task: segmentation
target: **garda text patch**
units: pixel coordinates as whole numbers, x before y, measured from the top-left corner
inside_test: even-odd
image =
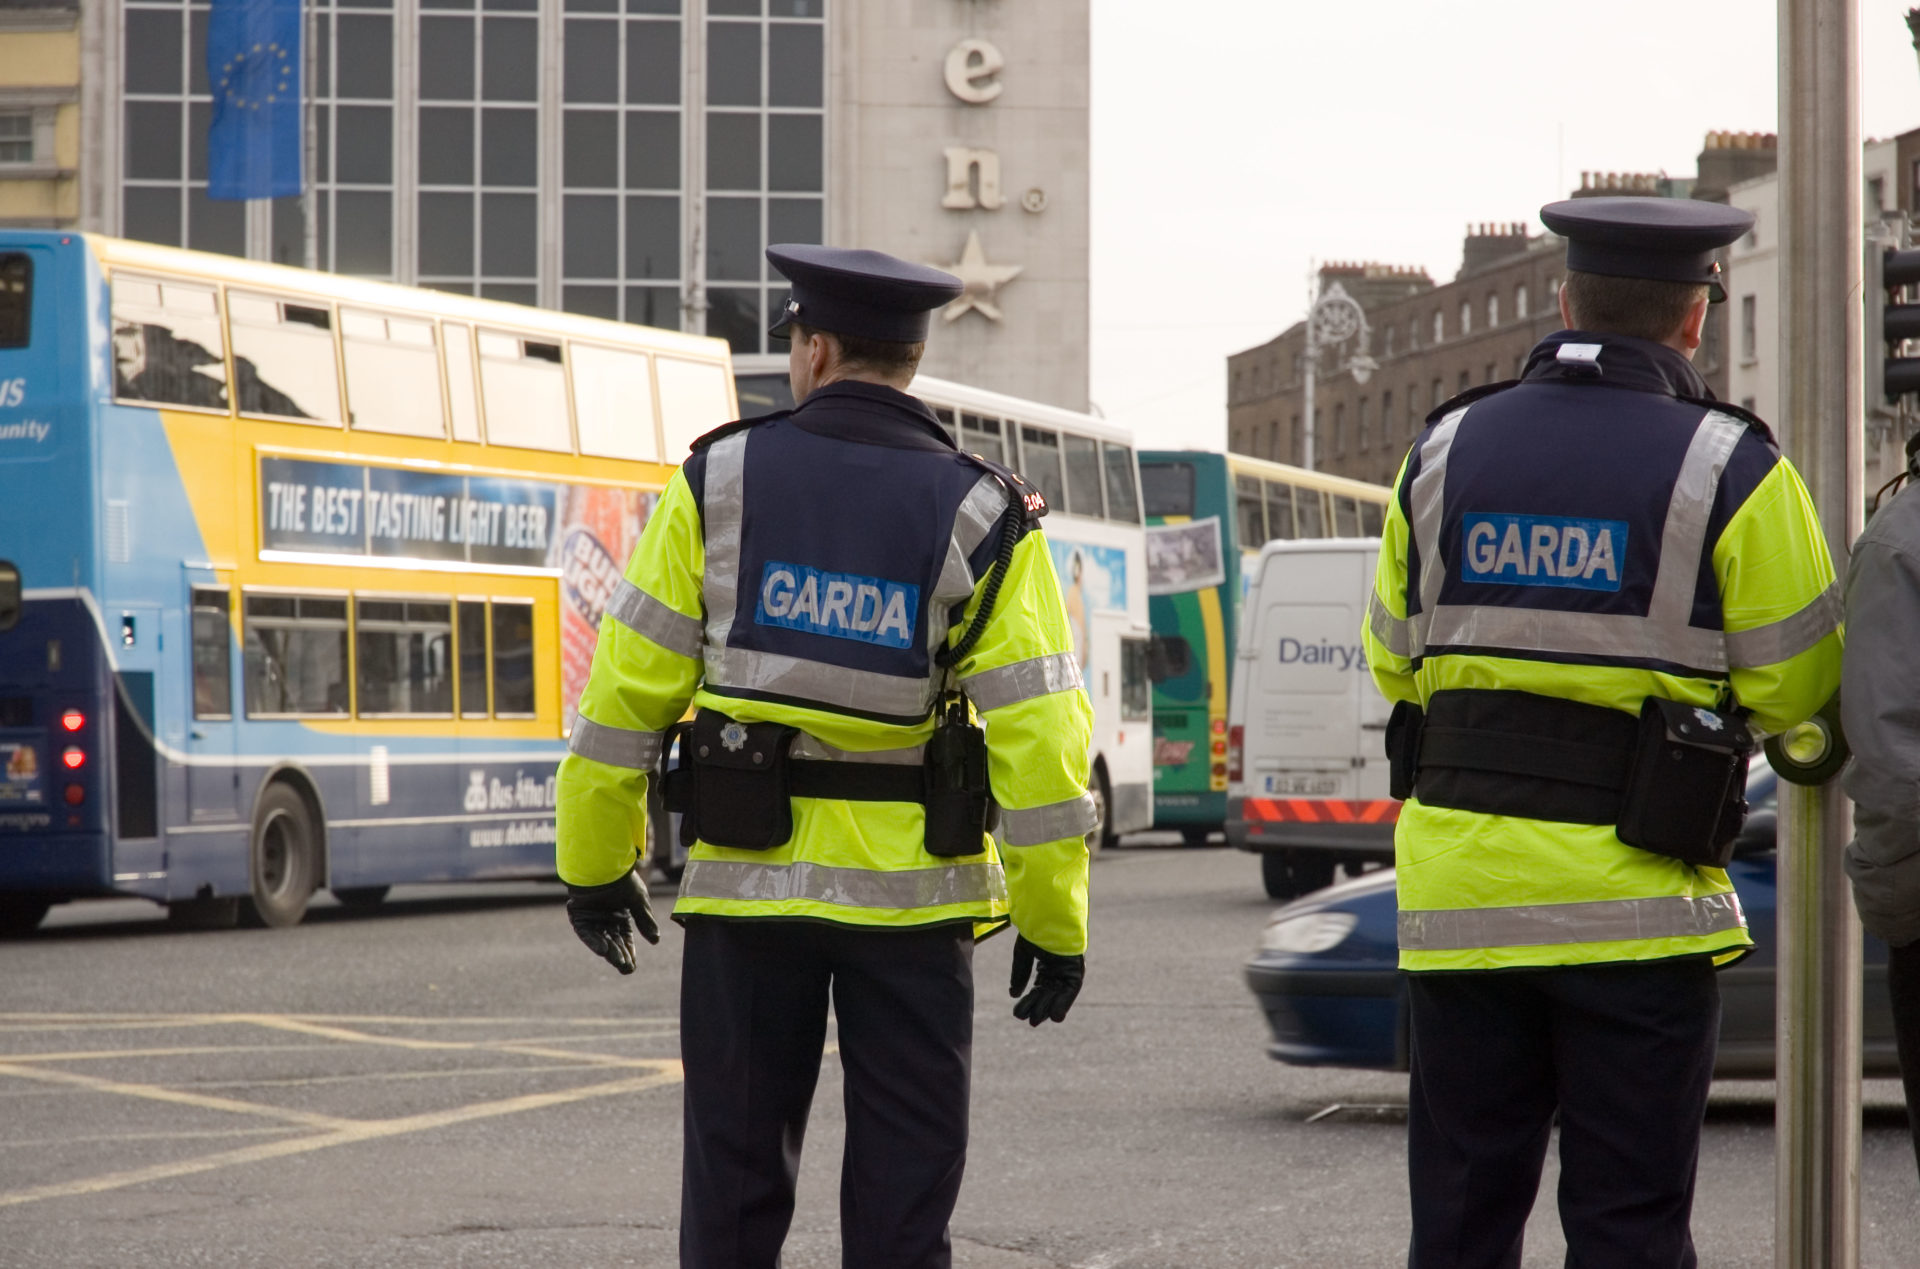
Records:
[[[1627,522],[1532,515],[1469,513],[1463,519],[1462,580],[1475,583],[1576,588],[1617,592],[1627,544]]]
[[[903,649],[912,646],[919,595],[919,586],[854,575],[826,572],[803,565],[769,561],[764,570],[755,617],[756,623]]]

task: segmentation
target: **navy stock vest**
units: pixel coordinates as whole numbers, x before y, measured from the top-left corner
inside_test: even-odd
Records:
[[[994,558],[1008,495],[997,479],[948,440],[931,411],[915,398],[881,385],[844,381],[818,389],[794,410],[728,425],[699,440],[682,470],[702,517],[705,553],[705,689],[718,695],[816,708],[899,726],[923,722],[936,705],[942,674],[933,657]]]

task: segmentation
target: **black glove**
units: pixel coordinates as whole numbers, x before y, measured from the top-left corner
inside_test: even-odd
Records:
[[[633,925],[637,925],[643,938],[654,945],[659,942],[658,926],[651,912],[647,890],[637,867],[613,883],[592,887],[568,886],[567,910],[574,932],[589,949],[606,960],[624,975],[635,971],[635,954],[631,935]]]
[[[1010,995],[1020,998],[1012,1010],[1015,1016],[1036,1027],[1044,1020],[1063,1021],[1079,993],[1084,977],[1084,955],[1057,955],[1037,946],[1022,936],[1017,936],[1013,953]],[[1028,992],[1027,983],[1037,960],[1039,968],[1032,989]]]

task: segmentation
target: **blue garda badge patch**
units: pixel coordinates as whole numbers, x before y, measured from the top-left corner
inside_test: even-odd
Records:
[[[754,618],[755,623],[902,649],[913,645],[920,590],[919,586],[856,575],[826,572],[803,565],[774,561],[765,566]]]
[[[1470,513],[1463,517],[1461,579],[1469,583],[1574,588],[1612,592],[1620,590],[1622,562],[1627,548],[1628,524],[1622,521],[1531,515]]]

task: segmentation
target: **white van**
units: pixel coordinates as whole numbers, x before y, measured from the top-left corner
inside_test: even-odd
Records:
[[[1261,854],[1265,891],[1274,898],[1289,898],[1331,884],[1338,864],[1357,874],[1368,862],[1391,863],[1399,803],[1391,798],[1383,739],[1391,707],[1372,682],[1360,636],[1379,550],[1377,539],[1333,539],[1267,542],[1251,571],[1230,692],[1226,834],[1233,847]]]

